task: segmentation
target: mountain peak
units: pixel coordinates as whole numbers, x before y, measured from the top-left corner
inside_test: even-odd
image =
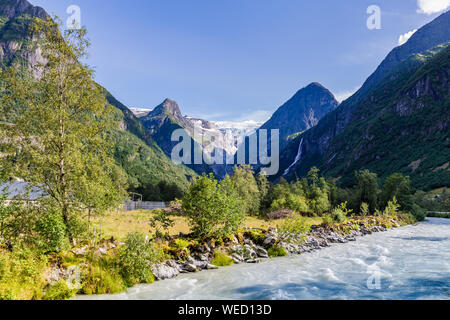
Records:
[[[160,114],[164,113],[172,115],[176,117],[178,117],[182,118],[182,114],[180,110],[180,108],[176,101],[166,98],[161,104],[156,107],[152,113],[153,114]]]
[[[10,19],[15,18],[24,14],[28,14],[34,17],[38,17],[44,19],[47,15],[46,11],[42,8],[31,4],[26,0],[2,0],[0,4],[0,16],[4,16]]]
[[[280,129],[280,138],[284,138],[292,134],[304,131],[316,125],[321,118],[329,112],[335,109],[339,104],[336,100],[331,92],[318,82],[314,82],[296,92],[294,96],[285,103],[273,114],[272,118],[261,127],[263,129]]]

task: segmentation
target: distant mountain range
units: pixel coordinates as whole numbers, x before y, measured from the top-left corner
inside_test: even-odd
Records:
[[[108,102],[117,108],[122,125],[113,133],[116,144],[116,160],[127,172],[132,186],[163,181],[173,182],[185,188],[190,177],[206,172],[213,172],[220,178],[232,171],[232,166],[222,165],[176,165],[169,159],[175,143],[170,140],[175,129],[182,129],[194,138],[193,146],[208,154],[216,147],[224,150],[224,157],[234,155],[241,147],[245,137],[252,137],[256,129],[279,129],[281,141],[280,172],[272,178],[275,182],[282,177],[288,180],[303,177],[312,166],[317,166],[324,174],[335,178],[344,186],[351,183],[352,175],[355,170],[366,168],[384,177],[395,171],[410,175],[415,187],[427,189],[450,185],[450,139],[449,135],[450,105],[449,55],[450,29],[450,12],[446,12],[417,31],[404,45],[394,48],[375,71],[355,94],[340,104],[331,92],[319,83],[314,82],[298,91],[263,124],[252,121],[240,122],[209,121],[183,115],[177,102],[167,99],[153,109],[129,108],[117,100],[104,88]],[[30,49],[30,39],[27,32],[33,16],[43,18],[47,16],[44,9],[30,5],[26,0],[0,0],[0,65],[5,66],[11,65],[20,60],[26,60],[38,79],[40,71],[33,69],[37,61],[44,59],[41,53]],[[199,131],[210,141],[206,143],[194,136],[194,131]],[[216,136],[226,139],[224,145],[214,140]]]

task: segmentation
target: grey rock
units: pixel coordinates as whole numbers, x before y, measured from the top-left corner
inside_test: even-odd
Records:
[[[183,266],[184,270],[188,271],[189,272],[196,272],[198,271],[196,266],[194,264],[188,263]]]
[[[167,264],[158,264],[153,266],[152,269],[154,275],[157,280],[161,280],[173,278],[177,276],[180,272],[177,268],[170,266],[166,263]]]

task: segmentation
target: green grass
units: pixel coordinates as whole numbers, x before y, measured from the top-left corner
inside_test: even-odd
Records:
[[[215,254],[213,259],[211,262],[212,265],[219,266],[228,266],[233,265],[234,261],[229,257],[225,254],[221,252],[215,252]]]
[[[288,255],[287,251],[283,248],[278,246],[275,246],[268,249],[268,253],[269,257],[273,258],[276,257],[281,257],[286,256]]]

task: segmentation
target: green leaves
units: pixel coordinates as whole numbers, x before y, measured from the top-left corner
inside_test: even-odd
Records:
[[[204,175],[193,182],[183,198],[182,205],[183,210],[187,215],[191,227],[196,235],[201,237],[229,235],[237,231],[246,216],[245,210],[242,205],[242,201],[229,176],[219,183],[214,178],[212,174],[208,176]]]

